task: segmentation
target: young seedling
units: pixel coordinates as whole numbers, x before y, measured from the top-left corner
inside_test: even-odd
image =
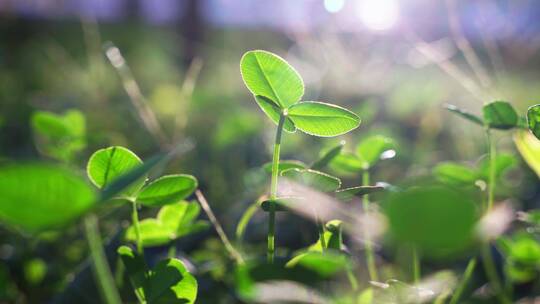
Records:
[[[197,187],[197,181],[193,176],[181,174],[175,175],[166,175],[146,184],[148,165],[144,165],[138,156],[126,148],[115,146],[96,151],[89,159],[87,167],[87,173],[90,180],[105,193],[107,189],[120,183],[123,188],[113,195],[106,195],[107,199],[115,198],[129,201],[132,205],[132,225],[126,232],[127,239],[136,243],[137,247],[137,255],[142,257],[137,259],[128,247],[119,248],[119,253],[128,269],[138,299],[142,303],[174,299],[192,304],[196,296],[196,280],[188,274],[180,261],[173,259],[161,262],[152,270],[145,270],[145,276],[150,278],[146,281],[141,281],[137,273],[142,268],[133,261],[143,261],[143,247],[160,245],[165,244],[177,238],[196,231],[207,226],[202,222],[193,223],[200,210],[198,204],[190,204],[181,201],[193,193]],[[139,222],[137,209],[139,204],[150,207],[163,207],[160,211],[157,219],[149,219]],[[170,268],[175,268],[174,272],[178,272],[180,276],[176,281],[171,282],[171,278],[167,278]],[[174,284],[170,286],[162,286],[156,289],[155,284]],[[189,283],[185,283],[184,278],[190,278]]]
[[[342,152],[330,162],[330,166],[339,172],[357,174],[362,173],[362,187],[348,189],[342,195],[351,194],[356,192],[363,196],[363,206],[364,212],[368,213],[370,209],[369,193],[376,191],[380,191],[379,187],[370,186],[370,169],[374,166],[381,160],[392,158],[396,155],[395,150],[396,146],[394,141],[387,137],[379,135],[375,135],[367,138],[362,141],[357,145],[355,153],[347,152]],[[371,280],[378,281],[378,274],[376,268],[373,246],[369,236],[369,232],[366,230],[366,243],[365,247],[366,251],[366,262]]]
[[[128,246],[121,246],[117,251],[125,266],[129,277],[132,284],[135,289],[135,293],[140,303],[179,303],[194,304],[196,299],[198,286],[196,278],[188,272],[182,261],[172,258],[160,261],[156,266],[151,269],[147,267],[143,257],[134,252]]]
[[[304,93],[304,83],[298,72],[279,56],[265,51],[258,50],[245,53],[241,60],[240,67],[243,80],[247,87],[253,95],[258,105],[277,126],[272,161],[272,173],[270,191],[270,199],[276,199],[277,195],[280,147],[283,128],[288,132],[294,132],[297,128],[307,134],[324,137],[337,136],[348,132],[358,127],[360,123],[359,117],[352,112],[341,107],[327,103],[312,101],[305,101],[299,102]],[[275,206],[272,204],[269,214],[267,245],[267,258],[269,262],[274,262]]]
[[[492,130],[496,129],[501,130],[509,130],[523,127],[522,120],[510,103],[503,101],[495,101],[484,105],[482,110],[483,118],[480,117],[451,105],[447,106],[447,109],[476,124],[483,126],[485,130],[487,144],[488,148],[489,166],[488,182],[487,189],[488,193],[487,202],[485,209],[486,214],[492,209],[494,202],[494,197],[496,173],[496,146],[492,138]],[[487,242],[482,248],[482,255],[484,262],[484,268],[493,288],[496,290],[499,300],[504,303],[510,303],[508,297],[503,289],[501,281],[498,276],[489,247]],[[470,277],[464,277],[462,281],[469,281]],[[468,264],[474,267],[474,259]],[[470,275],[473,271],[465,273]],[[454,296],[460,296],[457,292]]]

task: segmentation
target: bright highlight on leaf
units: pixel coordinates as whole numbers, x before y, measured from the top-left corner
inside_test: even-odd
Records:
[[[136,201],[142,205],[154,207],[178,202],[190,195],[195,191],[198,185],[196,178],[190,175],[179,174],[177,175],[167,175],[161,177],[144,187],[138,195]]]
[[[536,138],[540,140],[540,105],[534,105],[529,108],[527,112],[527,122],[529,130],[536,136]]]
[[[485,124],[491,128],[500,129],[504,130],[513,128],[517,126],[519,118],[515,110],[509,102],[503,101],[496,101],[485,105],[483,108],[483,115]]]
[[[99,188],[103,189],[116,179],[143,164],[139,157],[129,150],[123,147],[115,146],[96,151],[90,158],[87,165],[87,174],[91,181]],[[145,183],[146,177],[144,177],[122,192],[128,196],[133,196],[138,192]]]
[[[0,220],[10,226],[19,228],[32,233],[61,227],[68,224],[89,210],[96,203],[96,196],[91,186],[81,177],[65,168],[41,163],[31,163],[27,164],[10,165],[0,168]]]

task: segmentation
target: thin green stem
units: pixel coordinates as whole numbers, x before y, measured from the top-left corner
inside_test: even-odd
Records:
[[[365,238],[366,262],[370,279],[370,280],[374,281],[378,281],[378,275],[376,267],[375,259],[372,241],[371,239],[370,232],[366,230],[365,233]],[[365,214],[369,215],[370,209],[370,204],[369,195],[363,195],[363,207]],[[362,186],[369,186],[370,180],[370,174],[368,169],[364,169],[362,176]]]
[[[486,135],[489,152],[489,165],[488,188],[488,196],[487,211],[489,212],[493,206],[494,202],[495,177],[495,165],[496,151],[496,147],[491,135],[489,127],[486,131]]]
[[[462,278],[458,286],[451,299],[449,304],[457,304],[461,297],[471,278],[475,268],[476,268],[477,261],[476,258],[472,258],[468,263]]]
[[[481,252],[485,271],[491,286],[501,303],[511,303],[504,291],[503,286],[497,272],[495,264],[490,248],[489,242],[485,242],[482,246]],[[489,165],[488,188],[488,198],[486,210],[486,214],[491,211],[494,204],[495,176],[495,170],[496,148],[495,141],[494,143],[490,129],[486,125],[486,137],[488,149]]]
[[[142,241],[141,237],[140,226],[139,222],[138,215],[137,203],[134,201],[132,201],[132,224],[134,225],[136,238],[136,245],[138,254],[143,255],[144,253]]]
[[[501,303],[511,303],[507,296],[504,292],[501,282],[498,276],[494,261],[491,253],[489,243],[484,243],[481,250],[482,255],[484,268],[489,281],[492,288],[500,302]]]
[[[322,252],[325,252],[327,246],[325,238],[325,229],[324,225],[321,221],[320,218],[317,217],[316,223],[317,223],[318,230],[319,234],[319,239],[321,244],[321,248]]]
[[[106,256],[104,251],[101,237],[99,231],[97,217],[93,214],[89,214],[84,220],[84,225],[86,237],[88,242],[91,256],[93,260],[93,270],[95,281],[99,288],[103,301],[108,304],[120,304],[121,300],[112,274],[108,264]]]
[[[277,198],[279,165],[280,153],[280,148],[282,132],[286,116],[286,111],[285,113],[281,113],[277,128],[273,152],[271,185],[270,198],[273,200]],[[267,259],[269,263],[274,263],[275,245],[274,241],[275,237],[275,204],[270,204],[269,217],[268,229],[267,242]]]
[[[355,276],[351,265],[348,265],[345,270],[346,270],[346,274],[350,285],[351,285],[351,289],[354,291],[357,291],[358,289],[358,282]]]
[[[418,253],[418,249],[415,247],[413,247],[412,250],[412,256],[413,262],[412,260],[413,274],[413,281],[416,286],[420,281],[421,275],[421,270],[420,257]]]

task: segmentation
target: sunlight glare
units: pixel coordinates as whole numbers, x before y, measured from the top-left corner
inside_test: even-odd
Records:
[[[379,31],[388,30],[396,24],[399,14],[399,8],[397,0],[359,0],[357,7],[357,13],[359,14],[360,18],[364,25],[370,29]]]
[[[324,0],[324,6],[327,11],[331,13],[336,13],[340,11],[343,8],[345,0]]]

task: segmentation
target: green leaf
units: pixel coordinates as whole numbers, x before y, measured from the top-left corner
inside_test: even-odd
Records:
[[[529,130],[535,135],[537,139],[540,139],[540,104],[538,104],[528,108],[527,115],[527,122]]]
[[[157,165],[165,162],[169,160],[172,154],[157,154],[146,161],[144,164],[137,166],[133,169],[117,178],[106,186],[101,193],[101,201],[107,201],[122,193],[127,189],[133,185],[137,185],[141,180],[146,180],[148,172],[152,169]]]
[[[175,239],[175,235],[173,231],[164,227],[161,222],[153,218],[143,219],[139,224],[140,236],[141,242],[143,247],[152,247],[165,245]],[[135,243],[137,240],[135,227],[132,224],[126,231],[126,240]]]
[[[157,216],[158,220],[166,227],[174,232],[174,238],[179,238],[208,228],[210,224],[206,221],[196,221],[197,218],[200,212],[200,205],[195,201],[189,203],[185,201],[179,203],[165,206],[161,208]]]
[[[518,123],[518,116],[515,110],[509,102],[503,101],[496,101],[485,105],[483,108],[483,115],[485,123],[491,128],[500,129],[510,129],[516,127]]]
[[[330,137],[344,134],[356,128],[360,125],[360,118],[352,112],[336,105],[320,102],[308,101],[304,101],[291,106],[288,110],[288,116],[293,122],[298,129],[310,135],[325,137]]]
[[[84,115],[79,110],[70,110],[61,115],[44,111],[38,111],[33,114],[31,120],[31,124],[35,138],[37,148],[42,153],[50,157],[67,162],[72,160],[77,152],[83,150],[86,146],[86,123]]]
[[[182,303],[191,304],[195,303],[197,295],[198,286],[196,278],[188,272],[182,261],[172,258],[160,262],[149,272],[148,285],[148,291],[146,292],[148,303],[155,303],[159,304],[164,303]]]
[[[330,166],[331,169],[341,174],[355,174],[363,170],[363,162],[355,154],[348,152],[343,152],[343,151],[331,161]]]
[[[91,186],[87,184],[83,178],[65,168],[42,163],[29,163],[8,165],[0,168],[0,220],[8,225],[23,229],[31,233],[61,227],[71,222],[89,210],[96,203],[96,196]]]
[[[196,189],[198,185],[196,178],[190,175],[179,174],[177,175],[168,175],[160,177],[143,188],[137,196],[137,202],[143,205],[151,207],[160,206],[177,202],[192,194]]]
[[[299,183],[305,186],[310,187],[322,192],[331,192],[337,190],[341,185],[341,181],[337,178],[328,174],[319,171],[308,169],[290,169],[282,172],[281,175]]]
[[[268,117],[277,125],[279,124],[280,117],[282,110],[273,101],[266,97],[258,95],[254,96],[256,101],[259,106]],[[292,133],[296,132],[296,127],[290,118],[286,118],[283,127],[285,131]]]
[[[132,249],[126,246],[123,246],[118,249],[118,253],[126,267],[128,275],[136,291],[136,294],[148,303],[194,303],[196,299],[198,286],[195,277],[189,273],[182,262],[177,259],[167,259],[160,262],[152,269],[148,270],[143,259],[135,254]]]
[[[360,186],[348,188],[337,190],[335,194],[337,198],[343,201],[348,201],[352,200],[355,196],[362,196],[368,194],[379,192],[384,190],[386,188],[383,186],[376,185],[374,186]]]
[[[150,218],[142,220],[139,225],[141,241],[144,247],[152,247],[165,245],[174,240],[182,237],[208,228],[209,224],[205,221],[195,221],[201,211],[199,205],[195,202],[189,203],[185,201],[163,206],[158,213],[157,218]],[[132,225],[127,229],[125,237],[127,241],[137,242],[135,227]]]
[[[445,107],[448,110],[470,121],[479,125],[483,126],[484,124],[483,120],[479,117],[465,110],[461,109],[454,105],[447,104]]]
[[[358,156],[362,162],[365,169],[369,168],[376,164],[379,160],[391,158],[395,156],[395,144],[393,140],[387,137],[379,135],[375,135],[365,139],[359,143],[357,147],[356,152]]]
[[[148,287],[146,285],[147,267],[144,259],[140,256],[136,255],[134,251],[130,247],[126,246],[122,246],[117,249],[117,252],[124,265],[126,269],[126,272],[130,280],[131,284],[135,290],[135,293],[140,300],[145,300],[146,296],[145,292]]]
[[[240,64],[241,72],[244,82],[253,95],[258,95],[266,97],[277,103],[281,109],[287,108],[299,101],[304,93],[304,85],[301,77],[296,70],[280,57],[267,51],[257,50],[245,53],[242,58]]]
[[[93,184],[102,189],[107,186],[116,179],[128,173],[137,167],[142,165],[142,162],[138,156],[126,148],[118,146],[114,146],[98,150],[90,157],[87,166],[87,174]],[[123,194],[130,196],[134,196],[141,188],[146,180],[146,176],[144,176],[135,183],[123,191]]]
[[[278,173],[280,173],[283,171],[294,168],[300,169],[304,169],[308,166],[306,164],[300,161],[294,160],[283,160],[279,162],[278,167]],[[263,168],[267,173],[271,173],[272,171],[272,162],[269,162],[265,164],[264,163]]]
[[[447,258],[462,252],[470,245],[474,237],[477,220],[476,209],[474,201],[468,192],[462,191],[445,186],[428,184],[424,185],[417,184],[400,192],[391,193],[382,203],[383,209],[388,221],[390,235],[399,243],[416,246],[421,251],[423,255],[435,258]]]
[[[433,169],[433,173],[436,178],[440,181],[451,185],[462,186],[472,186],[480,177],[476,170],[470,167],[460,164],[452,162],[444,162],[439,164]]]
[[[328,249],[332,249],[337,251],[341,250],[343,246],[342,233],[342,221],[338,220],[331,220],[325,224],[326,229],[325,233],[326,247]],[[320,243],[320,238],[318,242]]]
[[[345,269],[349,263],[349,261],[345,255],[335,253],[327,252],[323,253],[314,251],[308,251],[297,256],[292,259],[286,264],[286,268],[291,268],[300,266],[308,269],[314,271],[323,277],[329,277]]]
[[[518,150],[523,158],[532,170],[540,177],[540,141],[534,136],[530,132],[521,130],[516,132],[514,136],[514,142]]]
[[[342,150],[345,143],[344,140],[337,145],[329,149],[321,155],[321,157],[313,163],[310,167],[311,169],[316,170],[320,170],[327,166],[330,162],[340,154]]]

